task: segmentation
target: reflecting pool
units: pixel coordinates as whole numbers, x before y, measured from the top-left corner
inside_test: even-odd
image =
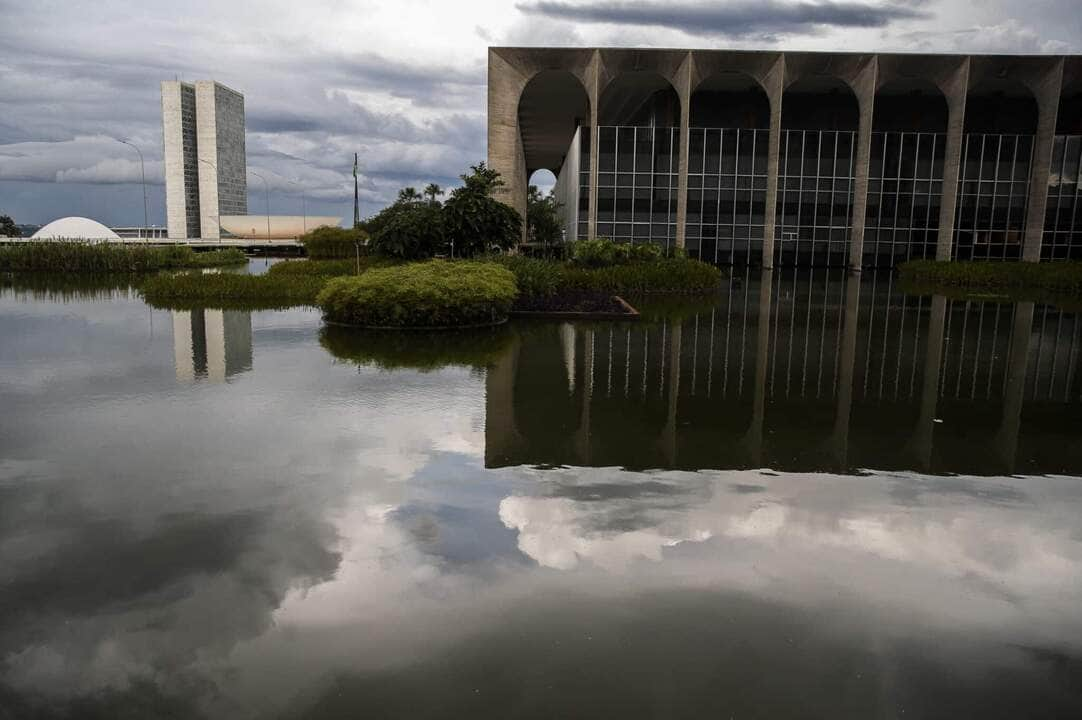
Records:
[[[887,273],[851,279],[842,270],[767,274],[737,270],[714,299],[638,300],[644,319],[631,323],[513,321],[504,327],[461,334],[367,333],[324,327],[316,311],[151,310],[122,279],[85,282],[0,276],[0,718],[727,717],[1078,717],[1082,715],[1082,331],[1077,314],[1053,306],[903,295]]]

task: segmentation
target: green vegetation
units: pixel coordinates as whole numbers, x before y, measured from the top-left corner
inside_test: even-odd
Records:
[[[294,260],[277,262],[268,269],[268,274],[275,275],[289,275],[322,276],[328,277],[358,274],[358,267],[361,272],[373,267],[381,267],[391,264],[395,261],[377,256],[368,256],[362,255],[359,259],[339,260]]]
[[[332,278],[317,296],[317,303],[323,309],[325,318],[332,322],[369,327],[451,327],[497,323],[506,319],[517,293],[514,275],[496,263],[433,260],[370,270],[359,276]]]
[[[320,227],[300,237],[300,242],[304,245],[307,256],[314,260],[354,258],[359,254],[366,253],[366,245],[369,239],[368,233],[361,228]]]
[[[551,192],[546,195],[541,193],[537,186],[529,185],[527,196],[527,237],[529,242],[547,245],[557,245],[563,243],[562,228],[558,214],[560,205]]]
[[[0,237],[21,237],[21,233],[11,217],[7,215],[0,215]]]
[[[494,363],[510,346],[514,334],[505,326],[460,329],[428,333],[414,332],[408,333],[365,330],[326,325],[320,332],[320,344],[338,359],[364,366],[370,366],[386,370],[411,369],[427,372],[450,366],[457,366],[481,369]]]
[[[925,260],[918,260],[899,264],[898,270],[903,280],[914,286],[933,287],[939,286],[997,290],[1039,290],[1067,294],[1082,294],[1082,263],[1070,262],[1028,263],[1024,262],[952,262]]]
[[[272,274],[259,276],[225,273],[201,274],[197,272],[159,275],[146,279],[139,288],[148,303],[155,307],[182,309],[193,307],[210,307],[230,309],[275,309],[305,305],[314,306],[316,297],[327,281],[327,276]]]
[[[626,295],[664,293],[678,294],[711,293],[717,289],[721,276],[720,270],[712,265],[684,258],[662,258],[649,262],[630,262],[626,264],[600,267],[583,267],[571,262],[559,262],[516,256],[504,256],[495,260],[514,273],[520,292],[525,296],[549,296],[568,291],[588,291]]]
[[[51,241],[0,247],[0,270],[25,271],[123,273],[233,265],[247,263],[247,257],[238,249],[217,250],[198,253],[186,246],[133,246],[104,243],[95,244],[72,242]]]
[[[437,199],[443,189],[430,183],[422,194],[412,187],[401,189],[397,201],[363,223],[363,227],[371,234],[373,250],[378,254],[403,260],[420,260],[442,255],[457,257],[472,257],[496,249],[509,249],[520,241],[522,219],[515,210],[491,197],[492,191],[502,185],[498,172],[489,168],[483,163],[471,167],[471,172],[461,176],[464,185],[453,190],[443,204]]]
[[[661,259],[665,254],[664,248],[654,243],[618,243],[605,238],[576,241],[571,246],[571,259],[575,264],[593,268],[642,262],[652,262]]]

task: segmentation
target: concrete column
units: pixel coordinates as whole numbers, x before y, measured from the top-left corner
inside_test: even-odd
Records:
[[[667,467],[676,469],[677,459],[677,417],[680,383],[680,359],[682,351],[682,321],[676,317],[673,322],[669,336],[668,359],[669,364],[667,421],[662,433],[663,450]]]
[[[909,445],[912,454],[915,458],[919,469],[928,473],[931,469],[934,444],[934,431],[938,400],[939,382],[942,366],[943,345],[946,310],[946,297],[939,295],[934,295],[932,301],[929,317],[923,383],[918,424]]]
[[[860,276],[850,275],[846,280],[846,289],[845,312],[840,351],[837,395],[838,401],[831,443],[838,469],[843,470],[848,469],[848,440],[851,412],[858,325],[859,321]]]
[[[590,103],[590,135],[588,205],[587,237],[594,240],[597,236],[596,229],[597,221],[599,154],[598,150],[599,132],[598,128],[600,113],[600,88],[602,68],[600,51],[595,50],[589,67],[587,91]]]
[[[958,189],[969,73],[969,60],[967,57],[949,84],[943,89],[948,106],[948,120],[944,160],[943,185],[937,242],[936,259],[942,261],[949,261],[952,256],[954,226],[957,207]]]
[[[746,447],[752,467],[764,467],[763,456],[763,445],[765,414],[766,383],[770,346],[773,271],[769,268],[764,268],[760,275],[755,377],[754,384],[753,409],[751,423],[741,443]]]
[[[785,63],[783,54],[764,82],[770,105],[770,117],[767,164],[767,181],[764,214],[764,229],[761,267],[769,269],[774,267],[774,255],[779,163],[780,151],[782,108],[784,89]]]
[[[522,240],[525,241],[525,226],[527,182],[524,153],[518,119],[519,98],[527,80],[522,73],[497,53],[490,50],[488,56],[488,166],[499,172],[505,184],[493,191],[493,197],[516,209],[523,217]]]
[[[1021,415],[1024,398],[1025,383],[1028,367],[1029,349],[1033,326],[1034,306],[1033,301],[1022,301],[1015,305],[1011,344],[1007,360],[1007,376],[1004,392],[1002,417],[1000,427],[994,439],[995,450],[1000,454],[1004,474],[1011,474],[1015,472],[1017,449],[1021,423]]]
[[[1041,78],[1034,92],[1038,103],[1039,117],[1030,176],[1029,196],[1022,256],[1022,260],[1028,262],[1039,262],[1044,231],[1051,160],[1062,84],[1063,62],[1061,57],[1050,71]]]
[[[504,466],[516,453],[516,449],[521,447],[521,437],[515,424],[515,410],[514,385],[517,374],[521,340],[517,332],[505,352],[500,353],[497,359],[486,368],[485,387],[485,468]]]
[[[693,56],[689,51],[678,73],[677,86],[677,93],[680,100],[681,108],[678,161],[678,188],[676,234],[675,242],[676,248],[685,248],[686,242],[687,189],[689,142],[692,71]]]
[[[870,163],[871,140],[878,61],[874,58],[859,72],[852,86],[859,104],[859,121],[857,139],[857,151],[855,164],[854,197],[852,213],[849,264],[850,270],[859,271],[861,267]]]

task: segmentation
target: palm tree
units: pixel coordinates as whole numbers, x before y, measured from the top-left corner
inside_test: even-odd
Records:
[[[402,202],[415,202],[422,199],[422,195],[413,187],[405,187],[399,191],[398,200]]]
[[[432,202],[436,202],[436,198],[444,192],[438,184],[430,183],[424,188],[423,194]]]

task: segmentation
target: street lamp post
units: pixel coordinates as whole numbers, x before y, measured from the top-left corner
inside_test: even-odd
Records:
[[[303,187],[299,182],[287,180],[289,184],[296,186],[300,188],[302,203],[302,223],[303,233],[306,233],[306,198]]]
[[[148,210],[147,193],[145,175],[145,165],[143,155],[139,148],[131,142],[122,139],[116,138],[117,141],[133,148],[137,152],[140,159],[144,210],[144,222],[143,231],[145,239],[149,242],[149,238],[146,238],[148,224]]]
[[[252,170],[248,170],[249,173],[257,177],[263,181],[265,188],[267,231],[267,240],[270,241],[270,220],[269,197],[269,185],[267,182],[266,178]]]

